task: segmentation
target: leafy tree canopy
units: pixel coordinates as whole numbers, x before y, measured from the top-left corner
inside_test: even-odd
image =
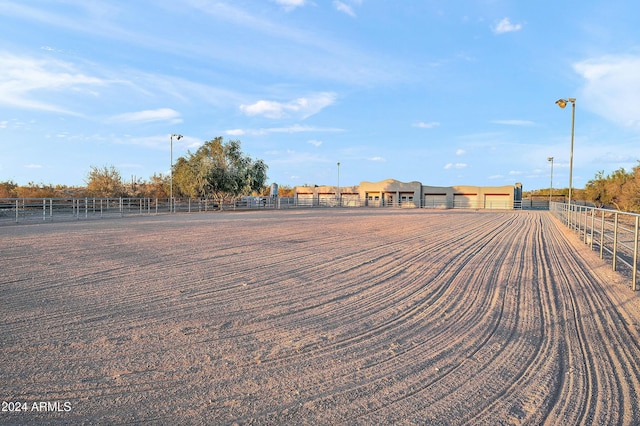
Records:
[[[87,192],[90,196],[99,197],[120,197],[126,195],[125,187],[119,172],[114,166],[99,168],[91,165],[91,169],[88,174],[86,179],[87,187]]]
[[[222,137],[218,137],[206,142],[194,153],[189,152],[185,158],[179,158],[174,165],[173,178],[178,193],[191,197],[211,198],[217,201],[220,206],[225,199],[234,199],[242,195],[250,195],[255,192],[260,192],[263,188],[267,179],[267,171],[268,167],[263,160],[255,160],[243,153],[241,149],[241,141],[233,140],[224,143]]]
[[[634,212],[640,212],[640,161],[631,172],[627,172],[623,167],[606,176],[604,175],[604,171],[599,171],[594,178],[587,183],[585,187],[585,193],[587,200],[592,202],[599,206],[613,207],[621,211]]]

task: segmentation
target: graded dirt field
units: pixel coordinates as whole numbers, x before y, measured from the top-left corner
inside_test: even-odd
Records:
[[[636,425],[640,424],[640,304],[627,279],[621,278],[546,211],[435,211],[356,208],[191,214],[0,227],[0,398],[3,402],[0,424],[50,423],[71,424],[305,424]]]

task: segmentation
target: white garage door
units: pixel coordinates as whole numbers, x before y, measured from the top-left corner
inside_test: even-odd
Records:
[[[510,209],[512,208],[510,195],[506,194],[486,194],[485,197],[485,209]]]
[[[424,208],[447,208],[447,199],[446,194],[425,194],[424,199]]]
[[[479,208],[477,200],[477,194],[454,194],[454,208]]]
[[[303,206],[312,206],[313,204],[313,194],[297,194],[297,201],[298,205]]]

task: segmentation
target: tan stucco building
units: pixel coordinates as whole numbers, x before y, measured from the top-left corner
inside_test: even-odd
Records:
[[[392,179],[388,179],[380,182],[361,182],[359,186],[348,187],[324,186],[301,186],[295,187],[295,196],[297,205],[322,206],[351,206],[429,208],[463,208],[486,209],[510,209],[519,208],[522,197],[522,186],[518,183],[513,186],[493,186],[489,187],[467,186],[435,187],[423,185],[418,181],[402,182]]]

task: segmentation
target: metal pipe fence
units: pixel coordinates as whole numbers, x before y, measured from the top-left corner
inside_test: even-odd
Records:
[[[293,200],[286,198],[256,197],[245,197],[238,200],[227,200],[220,204],[210,199],[175,198],[171,200],[167,198],[162,199],[152,198],[0,198],[0,224],[25,223],[79,220],[140,215],[152,215],[178,213],[185,213],[208,212],[223,210],[285,208],[294,206]]]
[[[156,214],[160,212],[169,212],[169,205],[168,200],[162,200],[147,198],[23,198],[15,199],[2,198],[0,202],[0,224],[41,221],[43,222],[61,220],[98,218],[109,217],[120,217],[133,214]]]
[[[172,200],[168,198],[8,198],[0,198],[0,225],[13,223],[42,222],[89,219],[138,215],[152,215],[178,213],[208,212],[223,210],[254,209],[276,209],[322,207],[371,207],[404,208],[487,209],[507,209],[520,208],[520,206],[509,202],[456,202],[450,205],[439,203],[424,203],[402,200],[371,200],[351,195],[338,198],[334,197],[305,198],[301,197],[276,197],[254,196],[231,200],[226,200],[220,204],[210,199],[176,198]]]
[[[565,203],[551,202],[549,210],[563,223],[572,230],[593,250],[598,251],[601,259],[610,259],[613,271],[624,270],[631,274],[631,289],[637,292],[638,256],[640,215],[613,210],[573,204],[569,205]]]

